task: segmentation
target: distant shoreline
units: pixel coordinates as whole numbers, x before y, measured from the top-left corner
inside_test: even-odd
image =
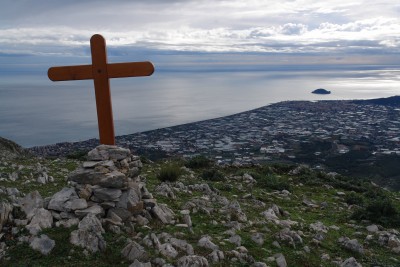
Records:
[[[294,104],[322,102],[331,103],[338,102],[336,103],[361,104],[370,104],[383,105],[398,106],[400,109],[400,96],[391,96],[393,97],[358,100],[326,100],[310,101],[306,100],[302,101],[282,101],[270,104],[257,108],[225,116],[181,124],[145,131],[116,136],[116,144],[124,146],[125,141],[120,141],[134,136],[147,135],[159,131],[164,131],[168,130],[173,131],[177,128],[182,128],[194,126],[215,121],[228,120],[248,114],[250,114],[269,107],[280,106],[288,104]],[[30,147],[26,149],[38,155],[42,155],[48,153],[45,151],[53,151],[62,148],[59,155],[68,155],[69,152],[80,150],[87,150],[99,145],[99,140],[95,138],[91,138],[83,141],[71,142],[61,142],[47,145]]]

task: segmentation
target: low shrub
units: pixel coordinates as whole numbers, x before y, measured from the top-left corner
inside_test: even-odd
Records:
[[[362,196],[361,195],[354,192],[351,192],[345,196],[345,200],[347,204],[352,205],[357,205],[362,206],[364,204],[364,200]]]
[[[351,217],[358,220],[368,220],[372,222],[381,224],[384,226],[398,226],[400,223],[400,212],[396,208],[393,203],[389,198],[385,197],[379,197],[381,198],[374,199],[367,204],[363,207],[357,210],[353,213]]]
[[[185,166],[192,169],[197,169],[210,167],[212,165],[212,161],[204,156],[196,156],[190,159],[186,162]]]
[[[257,181],[257,184],[259,187],[282,191],[280,190],[289,190],[290,192],[290,185],[287,179],[282,178],[275,175],[266,175],[254,179],[258,180]]]
[[[201,175],[204,180],[215,181],[225,181],[225,179],[224,174],[220,171],[216,169],[207,169],[209,170],[204,170]]]
[[[177,181],[180,176],[182,175],[182,171],[179,165],[171,163],[166,163],[168,164],[163,165],[157,175],[157,177],[160,181],[164,182],[168,181],[169,182],[173,182]]]

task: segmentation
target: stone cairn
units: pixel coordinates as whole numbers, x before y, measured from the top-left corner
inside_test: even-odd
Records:
[[[146,225],[151,219],[160,219],[164,224],[174,223],[174,213],[166,205],[158,204],[150,192],[146,188],[145,183],[139,175],[142,164],[138,156],[132,155],[129,149],[106,145],[100,145],[88,153],[87,160],[68,176],[68,182],[71,187],[66,187],[49,198],[43,200],[37,191],[31,193],[22,198],[19,204],[26,214],[27,220],[20,224],[26,224],[26,229],[35,237],[42,229],[54,226],[70,227],[78,224],[78,229],[72,232],[70,238],[71,243],[81,247],[92,253],[106,249],[106,244],[102,235],[106,229],[115,233],[123,231],[133,232],[135,224]],[[49,253],[54,245],[54,241],[43,235],[39,238],[37,237],[33,240],[24,240],[32,246],[39,246],[43,254]]]

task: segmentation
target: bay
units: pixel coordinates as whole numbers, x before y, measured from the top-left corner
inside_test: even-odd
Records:
[[[286,69],[282,67],[271,66],[256,69],[214,70],[195,69],[174,71],[162,69],[157,71],[150,77],[115,79],[111,80],[112,97],[116,135],[123,135],[229,115],[282,101],[295,100],[327,100],[368,99],[400,95],[400,72],[398,66],[347,66],[340,68],[299,67]],[[25,147],[30,147],[68,141],[80,141],[98,137],[96,109],[93,85],[93,81],[84,81],[52,82],[48,80],[44,68],[39,68],[33,72],[23,72],[13,71],[0,74],[0,136],[13,140]],[[331,95],[315,95],[310,92],[317,88],[324,88],[331,91]]]

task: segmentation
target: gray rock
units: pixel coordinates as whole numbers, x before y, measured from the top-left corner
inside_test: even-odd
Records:
[[[38,191],[33,191],[25,196],[24,198],[20,199],[19,203],[21,207],[21,208],[25,213],[27,218],[31,218],[33,215],[35,209],[39,208],[43,208],[43,199]]]
[[[41,238],[37,237],[33,238],[32,242],[30,243],[30,247],[35,250],[40,252],[40,253],[44,255],[48,255],[51,252],[55,245],[55,241],[51,239],[46,235],[44,235],[44,234],[39,237]]]
[[[151,263],[150,262],[144,263],[141,262],[136,259],[135,260],[131,265],[128,266],[131,267],[152,267]]]
[[[373,224],[374,225],[370,225],[366,227],[366,230],[369,232],[374,233],[379,231],[379,229],[377,225]]]
[[[63,188],[62,190],[53,195],[48,205],[48,209],[59,211],[68,211],[65,207],[65,203],[68,201],[75,200],[73,199],[78,199],[78,195],[76,193],[74,188]]]
[[[302,244],[303,242],[302,238],[300,236],[297,232],[293,231],[288,228],[286,228],[277,233],[276,236],[278,239],[288,243],[294,247],[295,249],[296,245],[297,244]]]
[[[214,264],[218,263],[224,260],[225,258],[224,252],[219,250],[213,250],[213,252],[212,252],[206,257],[211,260],[210,261]]]
[[[328,231],[328,227],[325,226],[322,222],[318,221],[318,222],[310,224],[310,228],[314,231],[316,232],[320,232],[327,233]]]
[[[7,222],[9,218],[9,214],[12,212],[13,208],[14,207],[10,204],[5,202],[1,202],[0,205],[0,234],[2,229],[2,228]]]
[[[175,238],[169,238],[168,240],[170,244],[174,247],[179,249],[183,251],[187,254],[189,255],[193,255],[194,254],[194,250],[191,244],[190,245],[187,241]]]
[[[262,262],[256,262],[252,264],[251,267],[268,267],[268,265],[266,263]]]
[[[287,267],[287,263],[285,258],[284,255],[279,253],[279,255],[278,253],[275,257],[276,262],[278,266],[279,267]]]
[[[122,191],[120,189],[108,188],[97,188],[93,190],[94,196],[102,201],[117,201],[120,197],[122,195]]]
[[[132,241],[128,243],[121,252],[124,257],[131,261],[137,260],[142,261],[144,261],[148,259],[148,254],[143,247],[134,241]]]
[[[91,161],[112,160],[121,160],[130,157],[131,154],[129,149],[127,149],[115,146],[107,145],[102,145],[98,146],[94,149],[88,152],[88,160]]]
[[[257,244],[261,246],[264,244],[264,235],[261,233],[255,233],[251,235],[251,237],[252,241],[253,241]]]
[[[388,244],[387,242],[388,247],[393,249],[394,248],[400,247],[400,239],[394,235],[391,235],[388,240]]]
[[[154,207],[151,211],[155,216],[155,217],[162,221],[165,224],[171,224],[173,219],[174,219],[174,212],[164,204],[159,204],[155,206]]]
[[[240,205],[237,201],[234,201],[230,203],[228,208],[229,208],[231,215],[231,217],[235,220],[239,221],[240,222],[247,222],[247,217],[245,213],[241,210]]]
[[[116,188],[120,189],[126,187],[128,183],[127,177],[122,173],[116,170],[108,172],[100,171],[96,171],[96,169],[86,169],[82,167],[78,168],[74,171],[68,176],[68,180],[75,182],[79,184],[85,184],[98,185],[105,188]]]
[[[162,255],[168,258],[173,259],[177,257],[178,253],[178,251],[169,243],[163,243],[165,244],[161,244],[158,249]]]
[[[232,236],[227,240],[231,243],[237,246],[241,246],[241,237],[238,235],[234,235]]]
[[[206,248],[213,250],[217,250],[219,247],[211,241],[211,237],[209,236],[203,236],[198,242],[198,246]]]
[[[113,161],[111,160],[106,160],[104,161],[87,161],[83,162],[82,166],[85,168],[93,168],[98,166],[102,166],[105,167],[110,168],[115,166]]]
[[[113,208],[109,209],[108,213],[112,212],[114,213],[124,222],[128,221],[132,216],[132,213],[129,211],[125,209],[121,208]],[[107,217],[110,217],[108,214]]]
[[[53,217],[50,211],[47,210],[43,208],[39,208],[34,211],[30,224],[26,226],[26,228],[30,233],[34,235],[38,233],[41,230],[47,228],[51,228],[53,223]]]
[[[85,199],[81,198],[77,199],[74,199],[65,203],[65,207],[67,211],[73,211],[82,209],[86,209],[88,206],[87,201]]]
[[[98,217],[102,217],[105,215],[105,211],[104,210],[100,205],[95,204],[85,209],[77,210],[75,210],[75,214],[79,217],[83,217],[89,214],[92,214]]]
[[[209,265],[207,259],[204,257],[195,255],[192,255],[188,256],[184,256],[180,258],[179,259],[177,262],[177,266],[180,267],[208,267]]]
[[[351,251],[356,252],[360,254],[364,254],[364,250],[362,245],[359,243],[357,239],[354,239],[350,240],[350,239],[346,237],[343,237],[339,238],[339,243],[345,248]]]
[[[134,187],[132,189],[132,187],[122,193],[116,207],[122,208],[127,210],[131,207],[133,207],[137,205],[141,200],[141,196],[139,188],[136,186]]]
[[[362,267],[362,265],[358,263],[354,257],[353,257],[346,259],[341,265],[340,263],[340,267]]]
[[[72,218],[70,219],[57,221],[55,225],[57,226],[55,227],[61,227],[61,226],[65,228],[69,228],[71,227],[79,224],[79,219],[77,218]]]
[[[164,196],[168,198],[175,199],[176,199],[176,197],[172,188],[166,183],[163,183],[159,185],[154,189],[154,193],[157,195]]]
[[[273,209],[271,208],[269,208],[269,209],[261,213],[262,217],[263,215],[265,219],[273,221],[278,220],[279,220],[278,216],[277,215]]]
[[[103,238],[101,234],[104,233],[104,229],[103,229],[100,221],[95,215],[90,213],[90,214],[86,215],[78,225],[78,230],[71,232],[70,240],[71,244],[84,248],[88,250],[93,253],[99,251],[103,251],[106,247],[106,243]]]

